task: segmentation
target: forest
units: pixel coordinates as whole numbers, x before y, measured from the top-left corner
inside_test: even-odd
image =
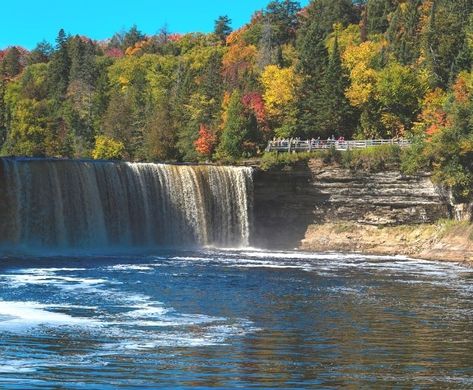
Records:
[[[0,155],[71,158],[118,159],[140,161],[194,162],[207,161],[231,162],[262,154],[268,140],[278,137],[316,137],[343,136],[347,139],[405,137],[415,142],[403,159],[410,170],[431,168],[437,181],[453,188],[460,198],[472,197],[473,182],[473,1],[467,0],[313,0],[305,8],[293,0],[275,0],[256,12],[245,26],[234,30],[228,16],[219,16],[212,33],[177,34],[162,28],[154,35],[144,35],[136,25],[104,41],[96,41],[60,30],[54,44],[42,41],[31,51],[14,46],[0,50]]]

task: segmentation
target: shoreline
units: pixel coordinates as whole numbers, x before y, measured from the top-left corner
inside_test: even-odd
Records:
[[[463,222],[442,221],[438,224],[408,225],[380,227],[353,223],[326,223],[314,225],[310,225],[298,248],[301,251],[333,251],[374,255],[397,256],[407,256],[415,259],[453,262],[473,267],[473,225]]]

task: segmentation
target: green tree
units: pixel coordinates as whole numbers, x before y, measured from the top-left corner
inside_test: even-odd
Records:
[[[421,5],[421,0],[410,0],[405,3],[399,3],[396,9],[392,15],[390,24],[387,33],[387,37],[390,44],[390,50],[395,56],[397,60],[403,64],[412,64],[419,58],[420,50],[420,39],[419,34],[420,30],[419,26],[420,20],[420,14],[419,9]]]
[[[405,131],[409,130],[420,111],[420,101],[426,93],[426,87],[422,84],[414,71],[409,67],[393,62],[380,71],[378,82],[376,86],[377,98],[383,110],[382,120],[386,130],[385,136],[397,136],[404,135]]]
[[[219,16],[215,22],[214,25],[214,34],[224,43],[225,43],[227,36],[232,32],[231,23],[231,19],[226,15],[222,16]]]
[[[271,27],[273,41],[275,45],[281,45],[294,42],[296,37],[296,33],[299,23],[299,19],[298,15],[301,9],[300,2],[289,0],[276,0],[270,2],[267,6],[264,12],[264,18]]]
[[[135,151],[133,139],[134,126],[133,119],[133,111],[131,98],[129,94],[116,91],[113,91],[111,95],[110,102],[105,113],[103,124],[104,135],[119,142],[122,142],[125,146],[126,156],[129,158],[133,156]]]
[[[349,0],[321,0],[312,2],[309,6],[307,16],[299,32],[298,47],[299,58],[298,69],[302,76],[302,82],[298,94],[299,100],[297,104],[298,110],[298,131],[303,134],[308,135],[315,135],[319,126],[317,122],[317,118],[320,105],[320,92],[323,88],[325,73],[329,60],[326,45],[326,39],[333,30],[334,23],[339,23],[344,26],[354,19],[355,15],[352,4]]]
[[[21,72],[22,68],[20,61],[21,57],[21,54],[17,47],[13,46],[7,50],[7,53],[4,58],[1,64],[1,70],[4,77],[11,78],[17,76]]]
[[[317,103],[317,112],[316,117],[318,134],[324,138],[333,134],[349,137],[353,135],[356,125],[356,121],[353,110],[345,96],[345,92],[349,84],[348,76],[343,68],[339,49],[338,40],[336,37],[330,57]]]
[[[70,60],[68,52],[68,46],[69,38],[65,33],[63,29],[61,29],[58,34],[56,41],[56,45],[55,50],[51,58],[49,69],[49,87],[51,96],[58,100],[64,100],[69,82],[70,66]]]
[[[245,109],[242,103],[242,98],[240,92],[235,89],[230,98],[226,115],[227,117],[221,136],[220,143],[217,152],[218,158],[229,159],[236,159],[242,156],[243,152],[243,142],[247,137],[249,132],[248,129],[248,122],[245,116]]]
[[[51,56],[53,52],[53,48],[50,43],[44,40],[39,43],[36,46],[29,54],[27,60],[27,61],[29,65],[39,63],[47,63],[50,59]]]
[[[137,27],[136,25],[133,25],[125,34],[123,37],[123,41],[121,45],[123,50],[125,50],[130,47],[132,47],[137,43],[145,39],[146,37]]]
[[[367,26],[366,26],[368,34],[384,34],[388,29],[390,24],[389,22],[390,14],[395,11],[396,7],[395,1],[391,0],[368,0],[366,6],[366,14]]]
[[[172,108],[169,101],[164,99],[156,105],[145,126],[145,142],[147,159],[154,161],[169,161],[178,159],[178,151],[176,147],[177,133],[172,115]]]
[[[471,15],[473,11],[473,3],[468,0],[436,0],[431,3],[429,16],[423,37],[423,50],[425,54],[428,67],[435,77],[436,85],[445,88],[454,80],[459,71],[464,70],[470,70],[472,62],[471,57],[465,58],[465,49],[468,45],[464,42],[467,38],[466,34],[470,21]]]

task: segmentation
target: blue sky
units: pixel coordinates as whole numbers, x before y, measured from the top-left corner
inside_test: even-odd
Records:
[[[232,26],[236,28],[246,23],[255,11],[264,7],[270,0],[153,0],[77,0],[73,1],[43,0],[30,0],[16,1],[4,1],[2,5],[2,20],[0,24],[0,48],[17,45],[31,49],[40,41],[44,39],[53,43],[59,29],[64,28],[67,33],[85,35],[95,39],[103,39],[111,37],[115,32],[127,29],[135,23],[143,33],[152,34],[158,31],[165,24],[171,32],[210,32],[213,28],[214,20],[220,15],[228,15],[233,21]],[[309,1],[301,1],[303,5]]]

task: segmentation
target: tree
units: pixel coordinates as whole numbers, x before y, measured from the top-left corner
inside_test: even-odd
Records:
[[[279,46],[285,44],[294,42],[296,37],[296,33],[299,23],[298,15],[301,9],[300,2],[289,0],[277,0],[275,1],[271,1],[267,6],[264,12],[264,19],[271,27],[274,44]]]
[[[68,47],[69,37],[67,37],[63,29],[61,29],[56,39],[56,44],[55,51],[51,58],[49,69],[49,87],[51,95],[56,99],[60,100],[64,99],[69,82],[70,66],[70,61],[68,51]]]
[[[92,157],[95,159],[116,160],[120,160],[124,157],[125,153],[125,148],[122,142],[113,139],[102,135],[97,137],[95,143],[95,147],[92,153]]]
[[[287,107],[294,103],[297,86],[299,81],[297,76],[293,67],[289,68],[281,68],[275,65],[269,65],[264,70],[261,76],[261,80],[264,88],[264,93],[263,97],[266,109],[272,119],[279,120],[285,116]]]
[[[366,6],[367,12],[366,16],[367,20],[367,31],[369,35],[376,34],[384,34],[388,29],[390,24],[389,21],[390,14],[396,9],[396,3],[392,0],[368,0]]]
[[[48,155],[47,150],[48,137],[54,132],[51,126],[51,116],[50,111],[51,107],[47,101],[31,99],[23,97],[22,94],[20,83],[17,81],[8,85],[5,95],[5,101],[9,117],[7,138],[4,147],[4,151],[8,154],[12,155],[42,157]]]
[[[318,110],[316,118],[318,134],[322,137],[326,137],[335,134],[350,137],[353,135],[356,126],[356,122],[353,110],[345,96],[345,92],[349,85],[349,79],[342,65],[337,37],[336,37],[334,44],[328,63],[318,101]]]
[[[405,132],[411,129],[413,122],[419,113],[420,107],[420,101],[426,92],[426,88],[421,82],[414,71],[409,67],[393,62],[380,71],[377,86],[376,85],[377,98],[382,108],[382,115],[381,119],[386,131],[386,135],[392,137],[405,135]]]
[[[213,153],[216,143],[216,136],[202,123],[199,130],[199,138],[194,142],[195,148],[198,154],[209,159]]]
[[[20,61],[21,57],[20,52],[17,47],[13,46],[7,50],[7,53],[2,61],[1,68],[3,76],[8,78],[12,78],[16,76],[21,72],[22,68]]]
[[[221,42],[225,43],[226,41],[227,36],[232,32],[231,23],[231,19],[226,15],[222,16],[219,16],[215,22],[214,29],[214,33],[221,41]]]
[[[235,90],[230,97],[226,114],[226,119],[220,139],[220,143],[217,152],[219,157],[225,159],[236,159],[242,156],[243,152],[243,143],[248,134],[248,128],[247,130],[248,123],[244,113],[245,109],[242,103],[242,98],[239,91]]]
[[[224,55],[222,61],[222,73],[225,81],[228,87],[233,88],[239,87],[244,88],[246,84],[251,83],[257,55],[257,48],[253,45],[246,44],[244,37],[246,29],[245,27],[241,29],[233,32],[227,37],[227,42],[230,46]]]
[[[355,19],[355,15],[352,3],[348,0],[320,0],[310,4],[303,24],[299,32],[298,46],[299,58],[298,70],[301,74],[302,78],[302,82],[298,93],[299,100],[297,105],[298,111],[298,131],[306,135],[315,134],[316,130],[319,126],[317,122],[317,117],[320,106],[320,92],[323,86],[326,69],[329,61],[328,52],[326,45],[326,39],[333,30],[334,24],[339,23],[345,26]]]
[[[448,118],[445,126],[434,133],[425,148],[424,152],[432,162],[434,180],[452,189],[452,193],[457,202],[470,202],[473,195],[473,133],[471,127],[473,120],[473,106],[472,73],[462,72],[456,80],[450,97],[451,103],[448,107],[447,112]]]
[[[145,39],[147,37],[136,27],[138,26],[134,25],[124,34],[123,39],[121,43],[121,47],[124,51],[128,48],[132,47],[137,43]]]
[[[80,81],[90,86],[94,85],[95,77],[95,47],[92,41],[88,39],[79,36],[71,37],[68,43],[68,54],[70,61],[69,81]]]
[[[152,114],[149,118],[145,126],[145,134],[147,157],[150,160],[169,161],[178,159],[178,152],[176,147],[177,133],[171,113],[172,111],[169,101],[165,100],[159,102]]]
[[[47,41],[43,40],[44,41],[39,42],[33,50],[32,50],[27,59],[27,61],[29,65],[39,63],[47,63],[50,59],[50,58],[53,53],[53,47]]]
[[[387,37],[390,44],[390,50],[395,56],[398,61],[403,64],[411,64],[418,60],[420,48],[419,26],[420,22],[420,12],[421,0],[410,0],[405,3],[399,3],[396,10],[392,15],[391,21],[387,33]]]
[[[350,84],[346,91],[346,95],[351,105],[358,109],[361,113],[359,126],[361,131],[358,135],[364,138],[378,137],[384,134],[384,128],[381,122],[380,115],[381,108],[377,97],[376,88],[379,77],[379,71],[376,66],[382,53],[385,43],[384,41],[375,42],[371,41],[367,41],[357,45],[352,45],[347,48],[343,54],[343,62],[345,67],[349,70],[350,80]]]
[[[103,124],[104,135],[110,138],[123,143],[125,146],[125,152],[127,157],[133,156],[135,149],[133,146],[133,129],[134,131],[132,102],[129,94],[114,91],[111,96],[109,105],[105,114]]]
[[[459,71],[464,70],[470,70],[472,63],[472,59],[470,55],[465,56],[464,50],[469,46],[465,41],[467,38],[467,32],[473,10],[473,3],[468,0],[438,0],[425,3],[431,7],[424,12],[429,12],[423,27],[423,52],[426,58],[427,67],[435,77],[436,86],[445,88],[454,81]]]

